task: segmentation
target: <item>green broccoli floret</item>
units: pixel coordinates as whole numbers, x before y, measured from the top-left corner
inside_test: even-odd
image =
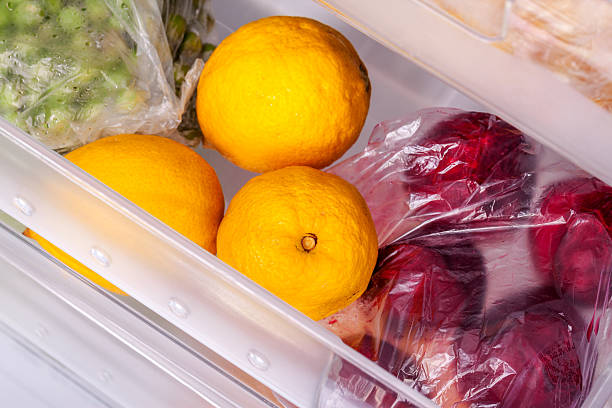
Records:
[[[40,24],[43,20],[44,12],[39,3],[34,1],[25,0],[17,4],[13,12],[13,20],[14,24],[18,27],[28,27]]]
[[[73,6],[62,9],[58,16],[58,23],[65,31],[69,32],[81,29],[85,23],[85,18],[82,11]]]

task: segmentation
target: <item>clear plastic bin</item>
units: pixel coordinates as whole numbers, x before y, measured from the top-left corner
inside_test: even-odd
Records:
[[[2,310],[21,310],[23,314],[2,313],[0,323],[12,330],[10,339],[23,338],[36,349],[65,365],[65,370],[85,385],[91,395],[102,395],[108,406],[256,406],[343,407],[359,406],[349,394],[330,402],[335,376],[341,366],[349,365],[360,372],[364,384],[375,384],[419,407],[435,407],[429,400],[341,342],[342,341],[265,290],[14,127],[0,119],[0,209],[42,235],[99,274],[131,294],[132,298],[116,297],[90,285],[6,228],[0,228],[0,268],[10,271],[2,276]],[[310,16],[338,28],[351,40],[367,65],[373,85],[371,109],[359,141],[346,155],[362,150],[375,123],[429,106],[448,106],[485,110],[477,101],[467,98],[429,73],[342,22],[332,13],[309,0],[278,2],[271,0],[218,0],[212,2],[221,36],[258,17],[281,14]],[[472,42],[481,41],[444,17],[430,4],[386,0],[390,7],[381,7],[379,2],[333,2],[343,16],[375,38],[384,38],[380,33],[360,24],[359,16],[368,15],[368,21],[382,23],[410,38],[417,31],[423,40],[422,44],[402,43],[418,61],[428,42],[437,43],[458,29]],[[563,88],[565,101],[584,110],[570,129],[593,128],[574,158],[590,170],[602,160],[605,164],[593,173],[611,182],[612,166],[600,153],[612,143],[601,138],[603,131],[612,127],[608,114],[575,91]],[[522,128],[546,141],[542,135],[555,135],[563,120],[540,125],[527,114],[525,106],[513,111],[507,97],[496,99],[504,91],[489,84],[479,92],[458,72],[435,71],[486,103],[507,119],[520,118],[531,126]],[[251,174],[235,167],[213,151],[198,150],[218,172],[227,202]],[[612,372],[604,358],[586,407],[601,407],[609,397]],[[404,10],[423,14],[425,30],[398,24]],[[451,46],[446,43],[426,51],[440,59],[451,58]],[[558,151],[573,152],[575,140],[554,138]],[[37,336],[37,322],[64,330],[47,329],[51,336]],[[165,387],[171,387],[160,401],[154,401]],[[83,344],[96,340],[94,353]],[[52,343],[55,333],[67,342]],[[485,41],[483,45],[511,58]],[[100,372],[102,378],[115,379],[100,385]],[[18,292],[18,284],[24,296],[9,296]],[[149,391],[128,393],[127,388]],[[483,85],[491,76],[480,77]],[[554,105],[545,115],[554,115]],[[35,304],[23,299],[41,299]]]

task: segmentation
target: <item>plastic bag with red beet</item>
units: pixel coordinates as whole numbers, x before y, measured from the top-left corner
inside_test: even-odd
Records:
[[[442,407],[578,407],[584,401],[596,373],[609,363],[608,355],[597,357],[610,341],[603,332],[609,327],[608,305],[612,270],[612,188],[577,168],[493,114],[448,109],[428,109],[399,120],[383,122],[375,128],[365,151],[328,169],[351,182],[360,190],[369,205],[380,239],[379,259],[368,289],[359,300],[321,323],[352,347]],[[362,398],[367,405],[385,407],[410,406],[373,385]],[[337,393],[359,380],[349,368],[336,377]]]

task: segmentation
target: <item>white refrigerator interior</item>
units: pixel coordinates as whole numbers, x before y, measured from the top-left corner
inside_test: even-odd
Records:
[[[41,234],[65,251],[130,294],[130,298],[113,295],[89,283],[20,236],[20,225],[0,219],[0,406],[31,407],[256,407],[321,407],[327,391],[333,386],[333,373],[342,363],[358,367],[365,381],[384,386],[419,407],[436,407],[432,402],[342,343],[339,339],[217,259],[7,123],[0,120],[0,210]],[[385,8],[372,1],[332,1],[324,3],[346,12],[343,16],[372,36],[357,30],[321,4],[311,0],[211,0],[219,40],[249,21],[272,15],[295,15],[311,17],[337,28],[353,43],[368,69],[372,87],[370,111],[359,140],[343,157],[348,157],[364,149],[374,125],[428,107],[440,106],[505,113],[517,124],[525,106],[496,106],[486,92],[503,92],[463,81],[473,81],[460,65],[441,75],[475,98],[468,97],[406,57],[409,40],[397,35],[398,18],[384,18]],[[197,150],[216,169],[227,203],[252,174],[233,165],[212,150]],[[612,370],[606,362],[599,369],[586,407],[602,407],[612,392]],[[418,27],[403,27],[410,33],[430,20],[433,28],[443,24],[422,10],[417,0],[406,0],[410,7],[389,0],[380,3],[425,16]],[[420,49],[419,64],[437,70],[447,61],[432,54],[440,48]],[[541,135],[548,131],[546,124],[526,118],[528,128]],[[594,151],[592,137],[579,152],[581,162]],[[337,407],[362,407],[347,396]],[[599,118],[601,112],[587,110],[587,117]],[[439,28],[447,36],[452,36],[454,28]],[[612,180],[612,167],[603,176]],[[461,35],[452,41],[465,41]]]

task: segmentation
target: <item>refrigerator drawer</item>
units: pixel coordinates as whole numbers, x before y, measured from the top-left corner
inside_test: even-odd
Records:
[[[4,120],[0,119],[0,210],[29,227],[91,269],[131,295],[124,297],[105,292],[47,255],[7,227],[0,227],[0,256],[1,282],[0,346],[18,350],[32,362],[45,367],[39,374],[55,378],[62,393],[54,403],[75,406],[71,401],[84,401],[78,406],[143,407],[265,407],[367,407],[358,397],[360,389],[376,386],[398,399],[422,408],[437,406],[431,401],[340,341],[340,339],[215,257]],[[360,138],[345,157],[364,149],[374,124],[424,107],[440,105],[483,110],[482,106],[409,61],[346,24],[327,9],[310,0],[279,2],[272,0],[217,0],[212,3],[222,36],[247,22],[267,15],[286,14],[310,16],[340,29],[354,44],[369,69],[373,90],[370,112]],[[247,179],[254,175],[229,164],[214,151],[198,149],[219,175],[227,202]],[[597,377],[587,406],[601,407],[608,398],[611,370],[605,364]],[[353,390],[340,396],[333,392],[340,369],[349,368],[360,380]],[[384,37],[363,27],[348,11],[342,16],[377,39]],[[612,168],[603,167],[595,174],[612,181]],[[27,378],[27,363],[17,378]],[[28,392],[15,392],[16,398],[27,398]],[[353,12],[361,10],[362,2],[356,2]],[[591,151],[587,149],[578,154],[580,160]],[[10,387],[24,389],[23,381]],[[10,364],[19,367],[18,356]],[[479,96],[495,110],[496,105]],[[457,75],[455,85],[463,79]]]

